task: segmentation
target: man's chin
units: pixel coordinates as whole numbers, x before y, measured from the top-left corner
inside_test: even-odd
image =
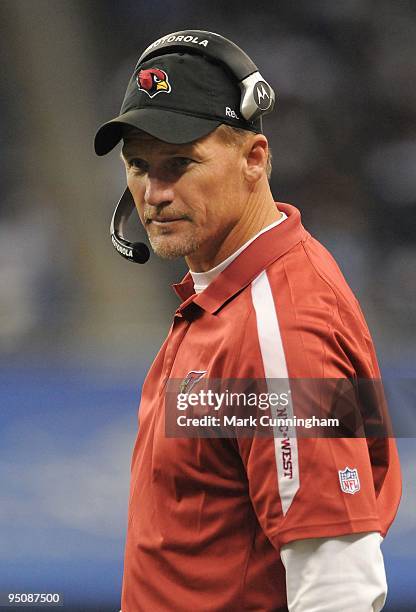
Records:
[[[197,251],[201,244],[193,238],[185,242],[183,241],[177,241],[167,238],[157,238],[155,239],[150,239],[150,243],[154,253],[161,258],[169,260],[173,260],[181,257],[185,257]]]

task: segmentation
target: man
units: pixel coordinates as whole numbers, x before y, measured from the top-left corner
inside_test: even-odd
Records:
[[[196,52],[163,52],[159,55],[138,64],[128,87],[121,116],[101,127],[95,139],[96,153],[105,154],[123,138],[122,158],[126,168],[127,184],[155,254],[168,259],[184,256],[190,271],[175,289],[182,303],[176,311],[172,327],[143,384],[139,418],[139,431],[133,454],[122,600],[122,612],[205,611],[375,612],[382,609],[386,595],[386,582],[380,544],[396,513],[400,495],[400,475],[395,445],[391,439],[297,438],[293,428],[285,438],[239,437],[232,438],[168,437],[165,432],[165,391],[170,380],[179,380],[186,394],[204,379],[376,379],[380,376],[371,338],[357,302],[330,254],[302,227],[299,211],[291,205],[274,202],[268,182],[269,148],[259,120],[247,121],[240,112],[240,92],[236,80],[225,67]]]

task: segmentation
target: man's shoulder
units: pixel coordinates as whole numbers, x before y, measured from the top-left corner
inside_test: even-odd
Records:
[[[286,288],[291,303],[298,308],[302,305],[313,309],[359,311],[358,301],[342,272],[338,264],[326,247],[312,236],[308,234],[305,239],[295,245],[278,259],[265,269],[273,294],[281,295]]]
[[[358,300],[349,285],[333,256],[318,240],[308,234],[306,238],[294,246],[264,270],[273,300],[281,332],[285,334],[301,336],[303,342],[312,337],[318,338],[321,343],[336,342],[342,344],[355,345],[357,351],[374,354],[372,338]]]
[[[309,234],[305,239],[293,246],[263,270],[251,284],[251,299],[254,307],[252,317],[246,326],[244,353],[249,354],[248,346],[257,335],[269,347],[264,352],[271,355],[272,364],[276,362],[275,345],[283,347],[289,375],[296,377],[342,377],[354,371],[364,376],[376,375],[378,371],[372,340],[358,302],[335,260],[325,247]],[[279,354],[283,356],[283,348]]]

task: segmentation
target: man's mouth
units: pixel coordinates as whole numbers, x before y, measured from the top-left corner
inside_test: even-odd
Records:
[[[181,221],[185,219],[184,217],[157,217],[153,218],[146,219],[146,223],[149,224],[151,223],[157,226],[162,226],[179,221]]]

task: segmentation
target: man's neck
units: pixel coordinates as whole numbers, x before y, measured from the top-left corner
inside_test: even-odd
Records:
[[[204,253],[195,253],[185,258],[188,266],[191,271],[198,272],[208,271],[218,265],[236,251],[244,244],[263,229],[281,218],[281,213],[274,202],[268,183],[267,184],[267,190],[257,193],[251,193],[248,198],[244,210],[244,214],[236,225],[229,232],[217,247],[210,254]]]
[[[205,272],[197,272],[190,270],[194,285],[194,289],[195,293],[200,293],[206,289],[214,279],[218,276],[257,238],[263,233],[280,224],[287,218],[286,214],[282,211],[280,219],[270,224],[261,230],[239,248],[231,255],[215,267]]]

